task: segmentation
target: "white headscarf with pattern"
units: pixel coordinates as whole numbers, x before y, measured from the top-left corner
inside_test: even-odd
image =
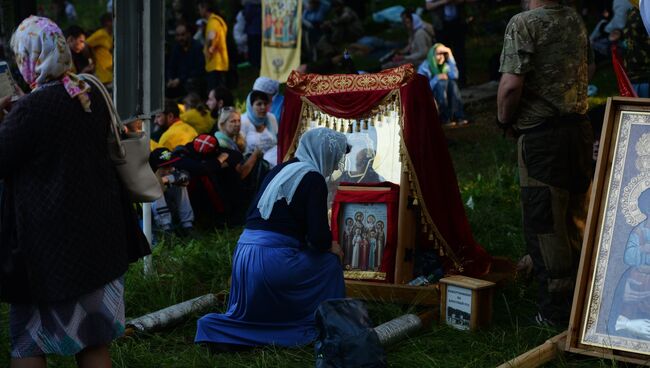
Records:
[[[344,134],[327,128],[316,128],[308,131],[302,135],[295,156],[299,160],[284,167],[270,182],[261,196],[257,206],[263,219],[268,219],[277,200],[286,199],[287,205],[291,203],[296,190],[302,179],[309,172],[319,172],[326,180],[333,172],[346,152],[347,140]]]

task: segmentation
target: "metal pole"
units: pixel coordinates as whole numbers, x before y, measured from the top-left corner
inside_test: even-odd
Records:
[[[151,62],[152,64],[151,55],[151,1],[149,0],[143,0],[144,6],[141,16],[142,22],[142,44],[143,50],[142,73],[143,87],[142,102],[144,119],[143,124],[145,128],[145,133],[148,138],[150,134],[149,124],[151,113]],[[143,204],[143,229],[151,246],[152,239],[151,206],[150,202]],[[145,275],[151,275],[155,273],[152,256],[148,256],[144,258],[144,271]]]

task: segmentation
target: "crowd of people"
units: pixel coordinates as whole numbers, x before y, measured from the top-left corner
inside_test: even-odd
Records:
[[[243,1],[231,32],[226,20],[210,0],[196,0],[196,12],[182,1],[174,0],[166,23],[168,40],[164,107],[152,120],[149,164],[165,193],[151,205],[158,235],[194,236],[196,222],[245,226],[234,254],[230,298],[226,314],[209,313],[198,321],[196,341],[219,351],[269,344],[292,346],[307,344],[315,339],[314,312],[321,301],[345,296],[341,260],[359,264],[362,269],[376,269],[380,261],[373,255],[384,243],[375,228],[349,223],[343,248],[332,240],[327,211],[327,179],[350,150],[345,135],[326,128],[312,129],[301,136],[294,159],[279,163],[277,145],[283,105],[279,82],[263,76],[256,79],[245,99],[245,111],[238,111],[232,91],[234,64],[244,56],[253,68],[259,68],[261,44],[261,1]],[[107,111],[99,93],[76,75],[91,72],[110,90],[113,80],[113,16],[109,13],[101,16],[98,29],[90,34],[74,24],[63,33],[51,19],[33,16],[23,21],[11,40],[20,75],[32,90],[12,106],[9,98],[0,99],[0,179],[4,179],[0,233],[0,298],[11,304],[10,319],[13,364],[17,367],[43,367],[46,354],[76,355],[80,367],[110,366],[109,343],[124,330],[124,274],[130,263],[151,252],[138,223],[137,214],[115,172],[106,147],[108,130],[96,122],[107,120]],[[501,56],[498,119],[502,129],[519,134],[519,164],[525,239],[540,286],[538,322],[563,325],[570,304],[591,176],[593,133],[587,117],[587,86],[594,59],[582,19],[576,11],[553,0],[530,0],[527,11],[515,16],[508,25]],[[319,71],[379,48],[389,48],[384,68],[411,63],[428,81],[443,124],[467,124],[460,91],[465,82],[465,36],[467,24],[463,6],[471,0],[425,0],[422,5],[431,12],[431,24],[415,11],[405,10],[399,13],[408,38],[401,46],[364,35],[358,2],[339,0],[307,0],[303,14],[305,70]],[[612,21],[600,22],[590,40],[593,49],[608,57],[612,45],[619,46],[635,91],[642,97],[648,94],[649,41],[638,8],[615,0]],[[70,22],[78,17],[70,2],[56,2]],[[126,123],[127,132],[142,132],[144,122],[137,120]],[[363,151],[368,163],[375,156]]]

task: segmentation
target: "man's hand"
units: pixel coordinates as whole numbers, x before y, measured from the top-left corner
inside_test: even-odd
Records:
[[[444,73],[442,73],[438,75],[438,79],[441,80],[447,80],[449,79],[448,74]]]
[[[11,97],[13,96],[7,96],[0,99],[0,122],[2,121],[5,115],[6,111],[11,105]]]
[[[337,241],[332,241],[332,245],[330,251],[332,253],[338,256],[341,263],[343,262],[343,258],[344,254],[342,249],[340,245]]]

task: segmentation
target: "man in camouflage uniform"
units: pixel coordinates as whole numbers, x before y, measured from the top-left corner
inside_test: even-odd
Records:
[[[563,324],[568,321],[583,234],[588,202],[588,192],[592,176],[592,130],[586,114],[588,108],[587,95],[588,77],[591,61],[587,32],[582,20],[573,8],[561,5],[559,1],[543,0],[523,0],[525,11],[511,18],[506,30],[500,68],[502,75],[498,93],[498,117],[500,125],[519,133],[518,154],[524,232],[527,249],[533,261],[533,272],[539,283],[537,322],[547,324]]]

